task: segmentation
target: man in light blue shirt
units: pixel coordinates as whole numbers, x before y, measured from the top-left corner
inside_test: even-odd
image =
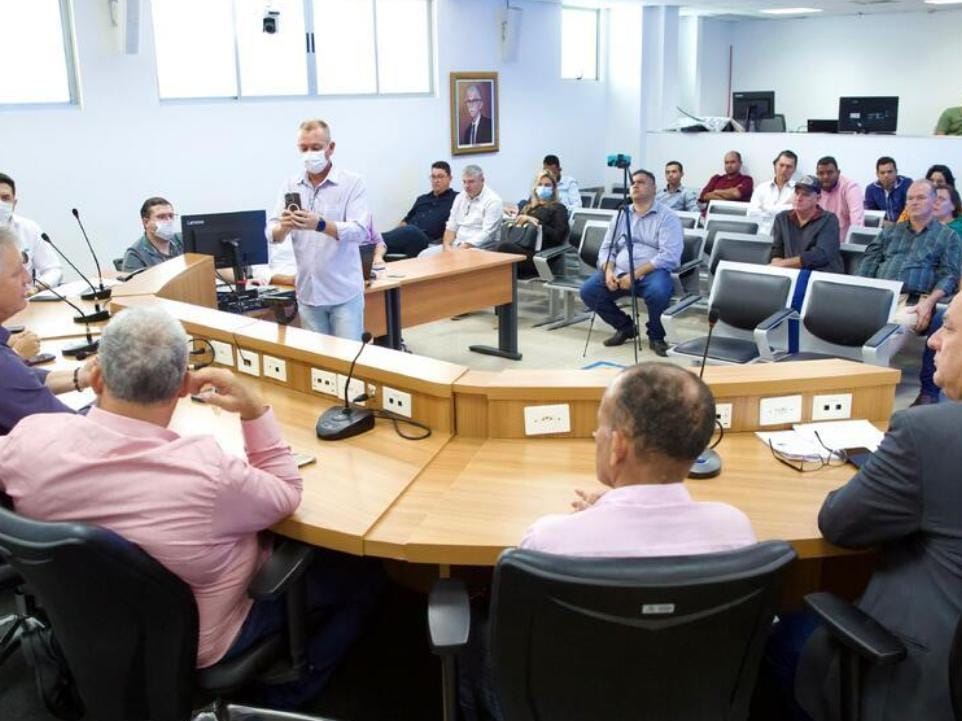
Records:
[[[610,224],[598,256],[598,271],[585,281],[580,290],[581,300],[617,331],[603,342],[605,346],[617,346],[636,336],[635,321],[617,307],[616,300],[630,294],[632,285],[631,270],[633,266],[635,294],[645,302],[648,312],[647,333],[652,351],[661,356],[668,355],[661,315],[669,304],[673,286],[670,273],[678,267],[683,249],[683,230],[678,217],[665,206],[655,201],[656,177],[648,170],[637,170],[632,175],[630,192],[632,203],[626,214],[630,220],[631,256],[633,263],[629,263],[628,243],[624,213],[620,213]]]
[[[274,212],[267,225],[268,240],[279,244],[290,235],[297,267],[296,288],[301,320],[305,327],[320,333],[359,340],[363,332],[364,308],[364,281],[361,270],[359,246],[367,242],[370,217],[364,184],[358,175],[332,167],[331,160],[335,147],[329,127],[324,121],[311,119],[299,126],[297,144],[305,170],[286,181],[280,189]],[[297,194],[299,202],[293,205],[285,200],[287,194]]]
[[[698,202],[698,195],[696,191],[681,185],[684,172],[682,164],[677,161],[671,161],[666,164],[665,169],[666,186],[656,194],[656,201],[675,211],[699,211]]]
[[[558,156],[551,154],[544,156],[543,163],[543,169],[547,170],[553,173],[557,182],[558,200],[568,209],[569,213],[575,209],[582,207],[582,203],[580,191],[576,181],[573,177],[563,175]]]

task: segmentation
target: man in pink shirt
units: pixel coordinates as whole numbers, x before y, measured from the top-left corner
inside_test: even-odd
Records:
[[[300,503],[303,482],[273,413],[256,392],[244,386],[229,371],[217,369],[187,370],[188,341],[181,324],[160,308],[136,308],[117,315],[102,333],[98,363],[91,370],[91,385],[100,400],[87,416],[64,413],[28,416],[0,441],[0,487],[13,501],[17,513],[44,521],[79,521],[109,528],[142,548],[191,587],[199,613],[198,667],[207,667],[239,651],[284,622],[269,623],[261,606],[272,602],[254,602],[245,595],[248,583],[271,552],[269,538],[258,534],[292,513]],[[181,436],[167,428],[180,398],[190,393],[202,395],[208,404],[240,416],[247,460],[225,452],[211,435]],[[309,571],[309,604],[326,606],[334,619],[342,603],[352,604],[356,585],[342,582],[343,567],[358,559],[324,558]],[[321,675],[307,693],[314,693],[354,637],[362,604],[349,608],[344,631],[337,629],[338,642],[312,637],[307,654]],[[324,587],[327,575],[335,577],[336,593]],[[298,704],[303,698],[285,691],[283,696]]]
[[[756,540],[749,520],[740,510],[723,503],[693,501],[683,482],[696,458],[707,447],[715,427],[715,405],[710,389],[691,372],[669,363],[644,363],[628,368],[617,377],[601,399],[595,436],[597,477],[609,490],[591,493],[578,491],[574,514],[546,516],[536,521],[524,534],[520,547],[551,553],[579,556],[632,557],[682,555],[718,552],[753,544]]]
[[[836,159],[831,156],[824,156],[817,161],[816,174],[821,186],[819,206],[825,210],[835,214],[839,224],[839,243],[845,243],[849,227],[864,225],[863,191],[860,185],[840,174]]]

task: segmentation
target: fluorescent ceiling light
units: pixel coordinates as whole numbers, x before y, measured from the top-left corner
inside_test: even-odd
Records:
[[[764,9],[760,10],[761,13],[775,15],[808,14],[822,12],[822,9],[799,7],[801,8],[778,8]],[[962,0],[953,0],[955,1],[962,2]]]
[[[962,0],[924,0],[925,4],[940,5],[962,4]]]

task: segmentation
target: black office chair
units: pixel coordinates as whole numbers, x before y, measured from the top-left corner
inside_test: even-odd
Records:
[[[774,114],[773,116],[759,119],[757,125],[757,132],[786,132],[786,122],[783,114]]]
[[[8,562],[22,577],[48,617],[85,707],[85,718],[107,721],[148,718],[152,721],[185,721],[191,717],[193,708],[256,679],[272,684],[295,680],[306,670],[305,643],[307,637],[306,594],[303,573],[310,561],[311,549],[294,544],[280,545],[247,590],[253,599],[277,598],[286,591],[289,626],[286,632],[269,636],[239,656],[204,669],[196,669],[198,622],[196,605],[189,586],[135,545],[107,529],[76,523],[49,523],[29,520],[0,507],[0,558]],[[218,721],[231,719],[231,708],[217,697],[212,710]],[[259,719],[299,718],[263,712]]]
[[[845,274],[853,276],[857,275],[858,267],[861,262],[865,249],[865,245],[851,244],[840,244],[840,253],[844,264]]]
[[[701,266],[705,237],[705,232],[686,228],[683,235],[683,250],[680,258],[679,267],[671,273],[673,284],[673,297],[680,298],[690,294],[699,294],[699,270]]]
[[[115,271],[121,271],[123,268],[123,258],[114,258],[112,261]]]
[[[611,193],[613,194],[602,194],[599,199],[598,207],[601,209],[616,210],[623,205],[625,201],[623,195]]]
[[[720,219],[716,217],[708,217],[705,228],[707,234],[706,236],[705,253],[710,255],[714,244],[715,235],[719,232],[727,232],[756,235],[759,229],[759,222],[745,218],[741,219]]]
[[[571,215],[569,227],[569,245],[576,249],[580,247],[585,224],[590,221],[595,221],[609,223],[616,216],[616,211],[603,209],[584,208],[573,211]]]
[[[599,258],[599,254],[608,226],[606,222],[590,221],[583,224],[582,237],[578,252],[579,262],[579,270],[578,274],[556,277],[544,284],[549,293],[549,306],[547,319],[534,325],[533,327],[548,325],[547,330],[554,330],[587,320],[591,314],[584,312],[576,313],[575,305],[579,297],[581,287],[585,280],[595,272]],[[564,298],[564,311],[559,315],[558,302],[559,296]],[[536,266],[539,261],[537,255],[535,259]]]
[[[772,236],[727,232],[720,231],[715,234],[715,239],[708,262],[708,271],[710,276],[714,276],[719,263],[724,260],[759,265],[768,265],[772,247]]]
[[[730,552],[693,556],[629,559],[572,558],[521,550],[506,550],[495,569],[492,593],[490,640],[495,690],[506,721],[659,720],[746,720],[760,661],[776,607],[780,574],[797,555],[786,542],[771,541]],[[467,596],[458,580],[441,579],[432,592],[428,607],[431,647],[444,658],[446,719],[457,709],[452,685],[454,656],[467,639]]]
[[[33,625],[37,623],[28,605],[28,601],[20,589],[23,583],[22,578],[12,567],[4,563],[0,563],[0,594],[10,593],[15,595],[16,611],[0,619],[0,629],[5,629],[0,636],[0,667],[17,651],[20,646],[21,636]]]

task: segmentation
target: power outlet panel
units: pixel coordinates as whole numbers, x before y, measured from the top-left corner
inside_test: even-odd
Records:
[[[568,404],[555,404],[551,405],[525,406],[524,410],[525,428],[525,435],[540,435],[570,432],[571,428],[570,417],[570,409]]]
[[[733,403],[716,403],[716,419],[724,430],[729,430],[732,426]]]
[[[214,353],[214,363],[232,367],[234,366],[233,349],[231,344],[214,340],[209,341]]]
[[[813,421],[842,420],[851,418],[852,410],[852,393],[847,393],[835,394],[817,395],[812,398],[812,412],[811,417]]]
[[[355,377],[351,381],[348,396],[351,401],[355,398],[365,393],[373,398],[374,385],[365,385],[364,381]],[[345,385],[347,381],[347,375],[337,374],[336,378],[338,398],[343,399],[344,395]],[[367,403],[362,401],[356,405],[363,406]]]
[[[412,418],[412,399],[411,394],[384,386],[382,389],[382,407],[383,409],[408,418]]]
[[[260,377],[260,357],[256,352],[242,349],[237,347],[237,367],[240,372],[257,377]]]
[[[759,425],[763,426],[800,423],[802,418],[802,395],[797,395],[761,398],[759,405]]]
[[[283,383],[287,383],[286,361],[269,355],[263,355],[262,360],[264,377],[271,378]]]
[[[316,392],[337,397],[337,374],[312,367],[311,372],[311,389]]]

